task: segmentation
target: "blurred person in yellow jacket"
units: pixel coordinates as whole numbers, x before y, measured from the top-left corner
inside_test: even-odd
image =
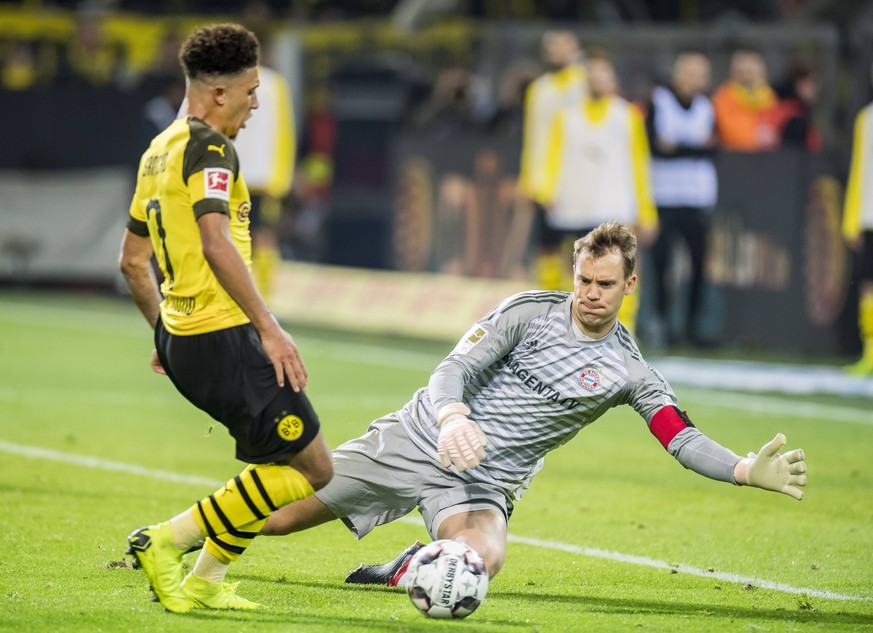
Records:
[[[541,201],[545,178],[544,161],[547,145],[549,128],[555,115],[564,108],[579,105],[587,92],[587,81],[583,52],[575,34],[565,30],[552,30],[545,33],[542,40],[542,60],[548,70],[529,84],[525,93],[523,141],[519,179],[519,185],[523,192],[536,202]]]
[[[555,116],[550,127],[545,163],[546,174],[542,191],[542,197],[546,210],[542,232],[543,245],[555,251],[583,236],[602,223],[615,220],[635,228],[640,245],[650,245],[657,235],[658,219],[652,193],[650,169],[651,158],[643,117],[638,108],[617,94],[618,84],[613,64],[606,55],[597,54],[588,57],[588,94],[578,106],[564,110]],[[629,330],[634,331],[638,299],[627,297],[619,317]],[[572,286],[568,261],[563,267],[559,286],[546,289],[563,289]]]
[[[519,180],[518,185],[521,193],[534,203],[540,227],[544,220],[544,189],[546,178],[546,157],[549,130],[555,116],[566,107],[579,107],[587,91],[587,78],[585,66],[585,57],[577,37],[573,32],[565,30],[550,30],[545,32],[542,39],[541,56],[547,71],[529,84],[525,92],[523,111],[523,132]],[[542,243],[537,266],[538,281],[543,288],[558,288],[563,267],[561,253],[565,253]]]
[[[848,243],[856,250],[860,251],[861,281],[858,322],[862,344],[862,356],[860,360],[846,368],[849,373],[861,376],[873,376],[873,103],[870,103],[859,112],[855,121],[851,162],[846,194],[843,222],[843,233]]]
[[[764,59],[760,52],[749,48],[738,48],[732,53],[727,80],[720,85],[713,96],[712,101],[715,111],[719,142],[724,149],[739,151],[758,151],[775,149],[779,142],[777,131],[769,121],[771,114],[778,104],[777,95],[768,82],[768,74]]]
[[[252,206],[250,216],[250,226],[252,237],[252,272],[259,290],[264,297],[269,298],[276,269],[280,260],[276,227],[281,214],[282,202],[291,190],[295,164],[296,136],[291,91],[287,81],[278,71],[260,65],[259,109],[234,141],[243,173],[250,190]]]

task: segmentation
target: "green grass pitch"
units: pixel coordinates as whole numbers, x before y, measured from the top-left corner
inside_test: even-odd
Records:
[[[145,577],[124,562],[125,536],[134,528],[171,517],[241,469],[226,431],[183,400],[167,379],[149,371],[150,333],[131,302],[103,297],[0,291],[0,631],[207,631],[211,632],[350,631],[484,631],[524,633],[554,631],[873,631],[873,404],[867,400],[768,397],[784,405],[785,414],[744,412],[742,395],[709,403],[706,391],[676,388],[683,405],[701,430],[738,452],[756,450],[779,430],[806,451],[810,483],[805,501],[707,480],[685,470],[666,454],[630,407],[612,411],[551,456],[513,515],[507,565],[491,585],[484,605],[466,621],[430,621],[419,614],[400,590],[344,585],[345,572],[363,562],[383,562],[426,531],[412,518],[383,527],[359,542],[338,522],[288,537],[258,539],[228,574],[243,596],[271,605],[265,612],[169,614],[149,599]],[[403,405],[450,346],[369,340],[293,329],[310,372],[310,392],[331,447],[364,431],[370,420]],[[821,416],[829,407],[854,412],[854,416]]]

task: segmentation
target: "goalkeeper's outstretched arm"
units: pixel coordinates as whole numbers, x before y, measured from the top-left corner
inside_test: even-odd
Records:
[[[743,458],[709,438],[694,427],[687,415],[674,406],[665,406],[653,416],[649,429],[668,451],[685,467],[710,478],[740,485],[746,485],[787,494],[799,500],[803,498],[802,487],[807,485],[806,468],[803,449],[796,449],[780,455],[779,451],[786,443],[786,437],[780,433],[757,453],[749,453],[747,457]]]

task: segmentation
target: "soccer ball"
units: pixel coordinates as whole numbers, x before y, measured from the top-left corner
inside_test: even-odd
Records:
[[[483,559],[472,549],[461,542],[444,539],[431,542],[420,549],[410,561],[407,572],[407,592],[413,604],[425,615],[434,618],[465,618],[479,607],[487,593],[488,577]]]

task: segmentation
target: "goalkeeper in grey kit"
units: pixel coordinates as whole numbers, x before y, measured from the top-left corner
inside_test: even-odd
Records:
[[[358,538],[418,507],[432,538],[462,541],[482,555],[490,578],[499,572],[505,561],[508,522],[514,506],[542,465],[545,454],[569,441],[577,432],[617,405],[629,404],[643,417],[650,431],[673,457],[687,468],[712,479],[784,493],[801,500],[807,479],[803,450],[778,454],[787,441],[780,433],[758,452],[743,458],[704,435],[679,408],[675,393],[661,375],[646,363],[629,333],[616,318],[623,299],[635,288],[636,238],[625,225],[608,222],[574,243],[574,292],[530,291],[511,296],[478,321],[434,371],[428,383],[401,410],[374,421],[364,435],[333,449],[334,479],[310,498],[282,507],[270,516],[261,533],[279,535],[302,530],[340,517]],[[350,573],[347,582],[399,585],[414,552],[422,545],[416,543],[388,564],[363,566]]]

